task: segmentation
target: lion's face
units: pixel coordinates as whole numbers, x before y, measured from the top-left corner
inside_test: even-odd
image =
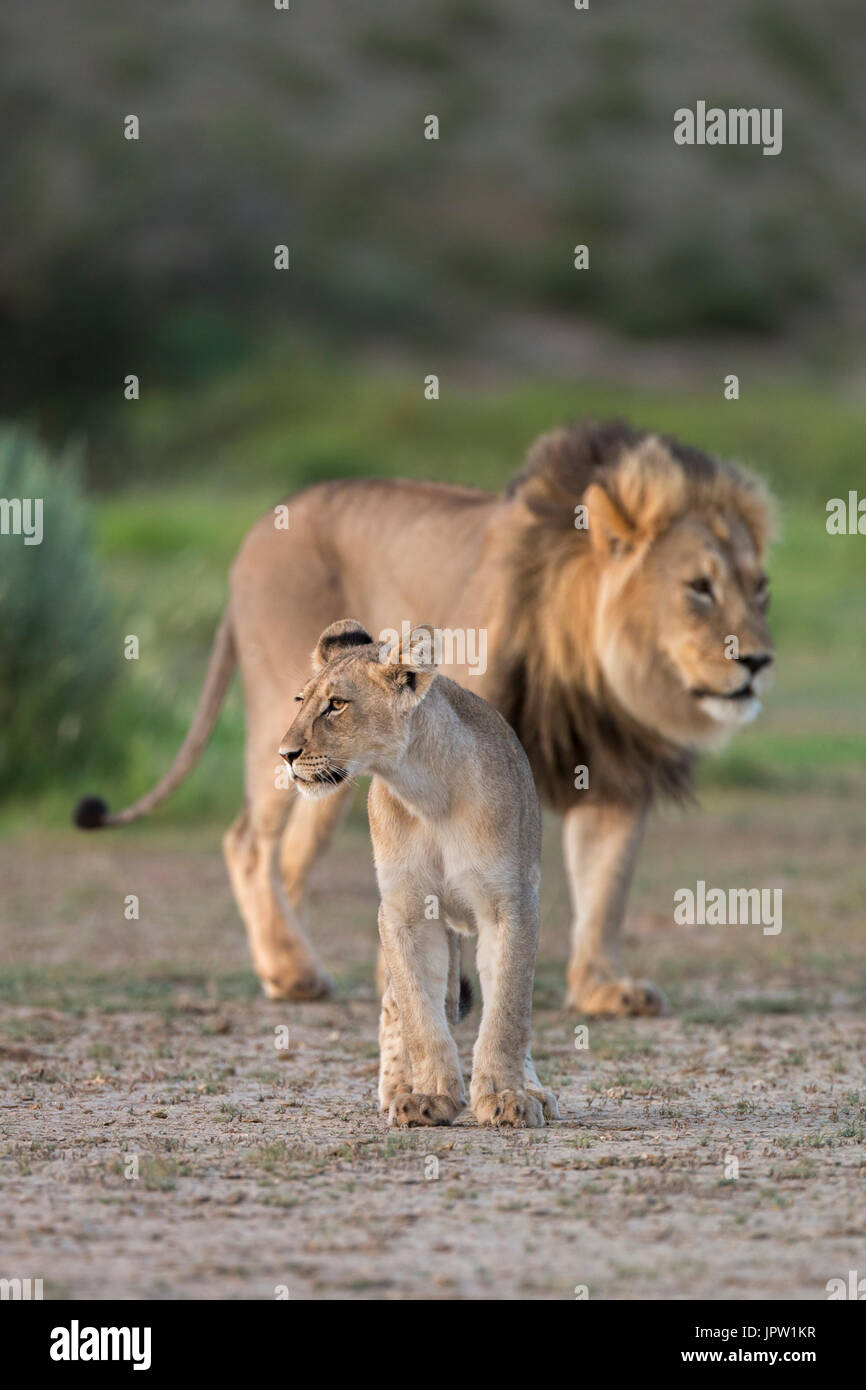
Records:
[[[675,521],[658,536],[621,554],[610,552],[600,584],[596,634],[599,661],[607,682],[630,714],[675,742],[697,747],[717,744],[756,715],[769,680],[774,651],[767,624],[768,585],[752,533],[740,516],[700,509]]]
[[[411,735],[411,715],[435,677],[435,672],[381,646],[356,622],[342,619],[324,631],[313,654],[314,675],[297,697],[297,712],[280,745],[279,753],[288,764],[294,785],[308,798],[327,794],[349,777],[390,767],[404,754]]]

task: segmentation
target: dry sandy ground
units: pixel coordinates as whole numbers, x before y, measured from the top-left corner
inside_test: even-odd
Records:
[[[794,918],[786,938],[695,937],[638,911],[629,951],[668,989],[675,1010],[663,1020],[589,1022],[587,1047],[575,1047],[575,1018],[559,1010],[564,945],[562,887],[553,862],[536,999],[535,1050],[539,1072],[558,1092],[564,1119],[547,1129],[506,1134],[480,1130],[467,1112],[454,1128],[393,1133],[375,1112],[376,1010],[371,981],[375,897],[362,826],[352,825],[319,885],[318,936],[339,987],[333,1002],[298,1006],[267,1003],[255,991],[211,832],[178,837],[166,831],[109,840],[25,836],[1,851],[4,1003],[0,1017],[0,1171],[3,1187],[0,1277],[43,1278],[46,1298],[268,1298],[417,1298],[573,1299],[583,1285],[591,1298],[823,1299],[829,1278],[866,1269],[866,1024],[862,995],[862,940],[849,954],[828,928],[816,936]],[[724,864],[726,834],[742,840],[724,805],[691,833],[690,861]],[[686,883],[680,823],[656,827],[649,859]],[[636,901],[662,902],[654,869],[646,869]],[[817,854],[791,892],[797,902],[820,874]],[[141,894],[141,920],[123,920],[123,896]],[[467,1064],[478,1008],[459,1028]],[[841,934],[851,927],[843,902],[834,917]],[[766,804],[764,827],[785,809]]]

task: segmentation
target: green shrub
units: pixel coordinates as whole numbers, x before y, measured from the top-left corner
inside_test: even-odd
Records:
[[[3,792],[33,788],[83,766],[88,745],[102,737],[100,723],[105,698],[119,662],[121,646],[111,620],[110,605],[95,562],[88,509],[82,493],[77,461],[69,452],[54,461],[31,435],[21,429],[0,427],[0,499],[42,500],[42,540],[26,545],[24,534],[14,534],[16,515],[4,506],[0,520],[7,534],[0,533],[0,788]],[[34,507],[31,522],[39,515]]]

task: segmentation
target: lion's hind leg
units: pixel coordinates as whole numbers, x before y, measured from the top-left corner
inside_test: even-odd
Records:
[[[315,999],[327,992],[329,984],[296,917],[288,918],[278,897],[273,869],[276,849],[288,803],[285,792],[279,801],[275,794],[270,801],[246,804],[223,838],[224,855],[238,907],[246,928],[254,968],[260,979],[265,993],[270,998]]]
[[[323,797],[312,800],[296,797],[282,834],[279,850],[279,864],[283,885],[290,904],[299,913],[303,913],[304,895],[307,879],[312,867],[329,846],[334,832],[348,809],[354,788],[351,783],[347,783]]]

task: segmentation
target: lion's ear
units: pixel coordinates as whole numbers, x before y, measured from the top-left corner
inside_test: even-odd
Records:
[[[587,490],[584,499],[589,511],[590,533],[595,544],[602,544],[608,553],[650,540],[658,536],[684,508],[687,494],[686,480],[682,469],[661,439],[649,434],[633,449],[624,454],[610,475],[608,491],[593,483]]]
[[[685,507],[687,500],[687,486],[683,469],[660,439],[652,434],[643,439],[636,449],[626,454],[617,466],[612,482],[621,511],[631,519],[637,532],[645,539],[651,539],[660,534]]]
[[[361,624],[352,619],[343,619],[334,623],[323,631],[311,656],[313,671],[317,674],[330,661],[354,647],[369,645],[374,640]]]
[[[604,554],[611,554],[627,549],[634,541],[634,532],[632,526],[607,492],[598,484],[593,483],[585,491],[583,501],[588,513],[590,539],[594,548]]]

